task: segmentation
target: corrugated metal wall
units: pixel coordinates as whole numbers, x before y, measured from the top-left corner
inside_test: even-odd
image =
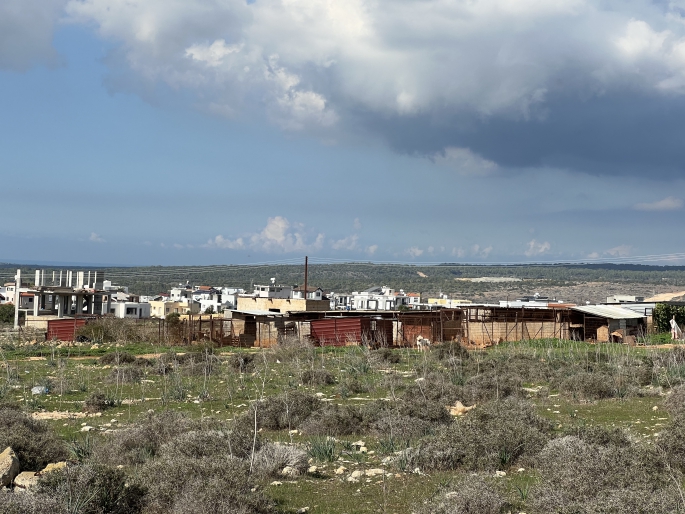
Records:
[[[311,337],[320,344],[326,346],[343,346],[351,342],[357,342],[361,341],[362,331],[362,318],[329,318],[327,319],[315,320],[310,322],[311,330]]]
[[[55,319],[53,320],[48,320],[47,340],[72,341],[74,340],[76,330],[86,324],[86,319]]]

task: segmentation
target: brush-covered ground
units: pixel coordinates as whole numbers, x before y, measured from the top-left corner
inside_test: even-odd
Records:
[[[11,445],[25,470],[41,470],[47,463],[68,460],[67,468],[44,475],[33,493],[0,491],[0,513],[297,513],[614,513],[685,512],[685,385],[685,348],[656,349],[551,340],[503,344],[487,350],[468,352],[456,344],[436,345],[427,353],[410,349],[316,348],[293,339],[268,350],[205,347],[162,347],[142,342],[59,348],[48,346],[3,347],[0,358],[0,451]],[[458,402],[474,408],[457,417],[448,410]],[[36,385],[48,394],[31,394]]]

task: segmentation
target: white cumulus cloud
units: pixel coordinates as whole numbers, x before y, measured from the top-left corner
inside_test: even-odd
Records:
[[[232,239],[219,235],[208,241],[204,246],[208,248],[219,248],[236,250],[247,249],[259,250],[268,253],[285,253],[315,250],[320,250],[324,243],[324,234],[320,233],[313,237],[313,241],[309,239],[303,224],[293,223],[281,216],[276,216],[268,219],[265,227],[260,232]]]
[[[527,244],[527,248],[524,254],[529,257],[534,256],[542,255],[550,251],[551,247],[550,242],[539,242],[534,239]]]
[[[106,242],[106,240],[100,236],[100,235],[92,231],[89,237],[89,241],[98,243],[102,243]]]
[[[660,200],[648,203],[639,203],[634,206],[635,210],[650,211],[669,211],[682,209],[684,205],[684,201],[682,199],[670,196]]]

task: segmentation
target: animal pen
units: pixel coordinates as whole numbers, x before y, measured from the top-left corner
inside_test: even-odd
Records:
[[[464,340],[475,346],[487,346],[507,341],[514,341],[551,338],[568,339],[570,334],[571,322],[571,311],[567,308],[527,308],[518,308],[491,306],[475,306],[464,309],[465,317],[465,329]]]

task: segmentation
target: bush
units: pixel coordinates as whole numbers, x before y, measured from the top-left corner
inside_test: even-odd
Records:
[[[624,447],[592,445],[570,435],[550,441],[536,458],[536,465],[542,477],[530,493],[531,507],[539,514],[551,512],[569,514],[578,512],[627,514],[637,512],[676,512],[680,510],[681,500],[674,482],[682,480],[682,476],[669,472],[663,462],[653,450],[637,446]]]
[[[121,405],[121,400],[114,395],[109,393],[106,394],[101,392],[93,392],[84,402],[84,410],[92,413],[97,412],[101,412],[109,408],[116,407]]]
[[[171,512],[181,514],[201,512],[209,512],[223,514],[265,514],[275,512],[273,503],[255,490],[249,474],[249,464],[237,458],[223,455],[206,456],[199,459],[176,454],[160,456],[147,462],[141,470],[138,483],[148,490],[148,511],[152,513],[162,513]]]
[[[417,447],[406,453],[411,467],[419,467],[423,470],[453,470],[461,467],[472,470],[491,470],[507,468],[522,457],[534,455],[542,449],[549,438],[550,424],[537,415],[532,405],[516,398],[507,398],[501,401],[494,401],[481,405],[438,431],[435,435],[421,441]]]
[[[664,406],[669,413],[673,416],[680,416],[685,414],[685,386],[678,386],[673,388],[667,397],[664,403]]]
[[[3,514],[62,514],[63,510],[58,502],[58,499],[48,495],[26,494],[23,492],[14,492],[10,489],[4,487],[0,489],[0,511]]]
[[[359,407],[347,405],[343,406],[335,405],[327,405],[327,406],[312,413],[300,426],[302,432],[310,435],[333,436],[341,436],[364,433],[369,428]]]
[[[145,490],[137,485],[128,485],[126,475],[120,470],[93,463],[89,463],[77,466],[73,466],[47,474],[39,480],[38,495],[56,498],[64,512],[77,512],[81,514],[129,514],[140,512],[144,504]]]
[[[469,475],[451,491],[440,495],[418,509],[418,514],[499,514],[508,505],[505,494],[491,481],[477,475]]]
[[[252,372],[255,368],[254,360],[255,358],[255,354],[247,353],[236,353],[231,355],[228,359],[228,363],[231,368],[236,371],[242,373]]]
[[[656,445],[671,465],[685,473],[685,415],[680,414],[674,416],[670,422],[660,434],[656,441]]]
[[[112,365],[131,364],[136,361],[136,357],[128,352],[124,352],[114,351],[106,354],[100,357],[99,363],[103,365]]]
[[[395,351],[390,348],[380,348],[382,349],[375,350],[371,352],[372,357],[382,362],[390,364],[399,364],[402,360],[401,354],[397,351]]]
[[[124,430],[120,430],[109,435],[105,441],[95,445],[94,450],[94,458],[101,462],[117,465],[126,465],[141,464],[157,454],[161,446],[182,433],[203,428],[202,424],[174,411],[166,411],[156,414],[150,414],[135,425]]]
[[[441,361],[446,360],[451,360],[455,359],[462,360],[468,360],[470,356],[467,350],[458,342],[451,341],[440,344],[436,344],[433,348],[431,355],[435,358]]]
[[[392,413],[381,418],[372,424],[371,431],[380,438],[386,438],[406,447],[408,443],[412,441],[433,433],[434,425],[430,422],[403,415]]]
[[[14,407],[2,406],[0,410],[0,447],[5,448],[9,446],[15,451],[20,462],[21,470],[41,471],[47,464],[66,460],[69,455],[66,445],[52,430],[46,423],[33,419]]]
[[[331,385],[335,383],[335,378],[333,374],[328,371],[324,369],[308,369],[303,372],[301,376],[301,380],[303,384],[310,385]]]
[[[253,407],[257,412],[257,416],[258,426],[264,428],[272,430],[294,429],[298,426],[314,412],[322,407],[322,403],[316,396],[296,391],[291,391],[276,396],[272,396],[254,404]]]
[[[145,372],[138,366],[135,365],[131,366],[117,366],[112,368],[108,377],[104,380],[108,383],[139,383],[145,375]]]
[[[289,467],[293,469],[295,474],[304,474],[308,468],[308,460],[307,453],[297,447],[279,444],[267,443],[261,447],[254,457],[253,466],[258,473],[275,476],[280,474],[285,467]]]
[[[614,381],[611,376],[603,373],[589,372],[578,372],[564,379],[558,386],[559,391],[565,394],[570,394],[575,398],[579,398],[589,400],[596,400],[606,398],[610,398],[616,395],[616,391]]]
[[[564,435],[569,435],[574,436],[586,443],[599,446],[609,446],[626,447],[630,445],[630,440],[625,432],[619,428],[609,428],[593,425],[578,425],[564,428]]]
[[[489,371],[473,376],[467,379],[461,391],[461,401],[467,404],[471,404],[491,400],[503,399],[512,396],[520,396],[522,392],[522,380],[520,376],[508,372]]]

